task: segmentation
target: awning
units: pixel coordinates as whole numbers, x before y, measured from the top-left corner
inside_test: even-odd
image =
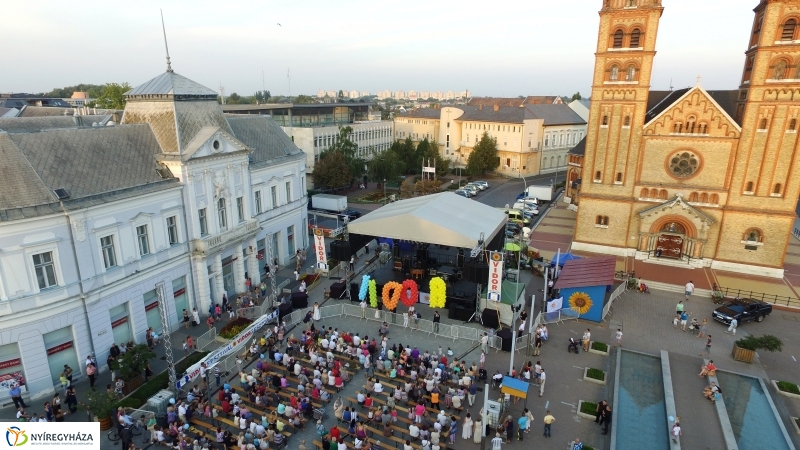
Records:
[[[460,196],[450,192],[445,192],[398,201],[384,206],[353,221],[348,224],[348,232],[364,235],[422,242],[471,249],[477,245],[482,231],[487,244],[502,230],[507,220],[504,211]]]

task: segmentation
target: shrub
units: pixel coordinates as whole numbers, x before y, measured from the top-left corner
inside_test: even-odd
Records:
[[[243,330],[252,323],[252,320],[245,318],[241,317],[233,320],[226,324],[219,332],[219,336],[226,339],[230,339],[236,336]]]
[[[458,184],[456,183],[452,183],[454,184],[449,184],[447,188],[449,190],[457,190],[458,188]]]
[[[597,412],[597,404],[592,402],[583,401],[581,404],[581,408],[580,412],[586,414],[595,415]]]
[[[125,354],[121,354],[114,362],[114,368],[118,375],[124,380],[130,380],[141,375],[149,361],[156,357],[156,354],[149,349],[146,344],[138,344],[128,349]]]
[[[587,377],[592,379],[601,380],[601,381],[605,379],[605,372],[599,369],[591,368],[589,368],[586,374]]]
[[[117,396],[112,392],[108,392],[105,390],[97,390],[91,389],[86,393],[87,400],[84,404],[91,414],[101,419],[110,417],[116,408]]]
[[[583,445],[583,450],[595,450],[594,447],[586,445]]]
[[[169,385],[169,374],[165,371],[153,377],[147,382],[134,391],[127,397],[120,401],[115,408],[118,406],[137,408],[141,407],[148,399],[163,389],[168,389],[174,392],[175,388]],[[176,377],[180,377],[188,368],[199,361],[209,353],[203,352],[195,351],[180,361],[176,365]]]
[[[780,390],[789,393],[800,395],[800,389],[797,384],[789,382],[783,381],[778,381],[777,385]]]
[[[764,334],[766,335],[758,336],[750,335],[744,338],[737,340],[736,343],[737,347],[753,351],[760,350],[765,350],[771,352],[782,351],[783,343],[780,339],[775,336]]]
[[[593,341],[591,345],[591,348],[598,351],[607,352],[608,350],[608,344],[601,342]]]

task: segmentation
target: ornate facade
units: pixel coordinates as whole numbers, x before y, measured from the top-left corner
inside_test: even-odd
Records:
[[[582,159],[578,151],[574,158],[581,171],[578,216],[573,249],[609,253],[659,261],[669,258],[695,266],[780,277],[800,191],[800,177],[792,176],[800,163],[797,135],[800,93],[800,0],[762,0],[757,7],[739,90],[707,91],[698,84],[693,88],[674,91],[650,91],[649,87],[659,21],[663,10],[660,0],[604,0],[601,16],[588,129]]]

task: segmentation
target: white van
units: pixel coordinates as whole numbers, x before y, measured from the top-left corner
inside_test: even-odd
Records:
[[[528,204],[530,203],[517,202],[513,204],[513,209],[518,209],[520,210],[529,212],[535,215],[538,215],[539,211],[537,206],[533,205]]]

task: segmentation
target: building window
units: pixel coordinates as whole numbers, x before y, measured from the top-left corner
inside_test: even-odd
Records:
[[[608,216],[605,216],[600,215],[596,216],[596,225],[599,226],[608,226],[609,220]]]
[[[626,81],[635,81],[636,77],[636,68],[634,65],[630,65],[627,67],[626,74]]]
[[[639,29],[635,29],[631,32],[630,39],[630,47],[632,48],[636,48],[640,47],[640,42],[641,32]]]
[[[39,289],[44,289],[58,285],[57,284],[54,262],[53,261],[52,252],[46,252],[44,253],[36,254],[32,256]]]
[[[238,218],[240,223],[244,221],[245,219],[244,212],[244,208],[243,197],[237,197],[237,210]]]
[[[621,183],[622,182],[623,174],[620,172],[618,172],[616,176],[616,181],[617,183]]]
[[[225,198],[220,198],[217,203],[218,217],[218,225],[221,230],[226,230],[227,226],[226,205]]]
[[[168,237],[169,245],[174,245],[178,243],[179,239],[178,237],[177,218],[176,216],[171,216],[166,219],[167,225]]]
[[[659,197],[661,200],[665,200],[668,198],[668,194],[667,190],[662,189],[659,193]]]
[[[623,46],[623,41],[624,35],[623,30],[619,29],[614,33],[613,38],[613,48],[622,48]]]
[[[773,73],[773,79],[778,80],[782,80],[786,78],[787,73],[787,63],[783,60],[779,60],[776,64]]]
[[[618,81],[619,75],[619,68],[616,64],[611,67],[610,74],[610,81],[614,82]]]
[[[795,40],[795,32],[797,28],[797,21],[794,19],[789,19],[784,23],[782,31],[781,40],[784,41],[790,41]]]
[[[689,197],[689,202],[693,203],[697,203],[699,198],[699,196],[697,192],[692,192]]]
[[[630,116],[626,116],[624,120],[624,125],[625,127],[629,127],[630,125]]]
[[[647,188],[643,188],[640,192],[640,198],[648,198],[649,196],[649,191]]]
[[[204,236],[208,234],[206,208],[202,208],[198,210],[198,212],[200,231],[201,236]]]
[[[797,126],[797,119],[791,119],[789,123],[789,125],[788,129],[792,131],[795,131]]]
[[[278,206],[277,190],[277,186],[271,186],[271,194],[272,208],[274,208]]]
[[[255,194],[254,203],[255,201],[256,214],[261,214],[263,210],[262,207],[262,201],[261,192],[262,191],[258,190],[253,194]]]
[[[287,227],[286,234],[287,232],[287,248],[289,255],[294,255],[296,250],[296,248],[294,238],[294,225]]]
[[[700,203],[707,204],[708,202],[708,194],[706,193],[702,193],[700,196]]]
[[[773,195],[780,195],[782,191],[782,186],[780,183],[776,183],[774,186],[773,191]]]
[[[595,176],[595,181],[597,181],[597,182],[601,181],[601,171],[596,171]]]
[[[759,130],[766,130],[767,126],[767,120],[766,118],[762,118],[759,124]]]
[[[672,175],[677,178],[686,178],[692,176],[700,168],[699,164],[700,164],[699,158],[693,153],[686,151],[682,151],[673,155],[669,160],[669,168]]]
[[[109,235],[101,238],[100,240],[103,259],[105,269],[108,269],[117,266],[117,262],[115,252],[114,243],[114,239],[113,235]]]
[[[291,182],[289,181],[285,182],[286,198],[287,203],[291,202],[292,200]]]
[[[140,256],[144,256],[150,253],[149,247],[148,230],[147,225],[143,225],[136,227],[137,240],[139,251]]]
[[[745,192],[752,193],[753,191],[754,183],[751,181],[747,183],[746,186]]]
[[[607,126],[608,124],[608,116],[606,115],[604,115],[602,120],[602,124],[603,126]]]
[[[710,197],[710,203],[716,205],[720,204],[719,203],[719,195],[717,194],[712,194]]]
[[[752,228],[747,230],[744,234],[743,239],[748,242],[763,242],[763,236],[760,230],[755,228]]]

